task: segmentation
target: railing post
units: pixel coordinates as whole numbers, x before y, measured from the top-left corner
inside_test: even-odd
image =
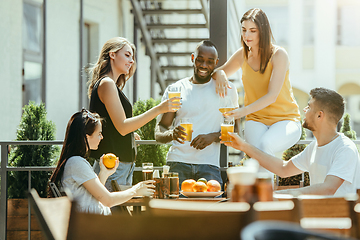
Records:
[[[7,222],[7,176],[8,156],[8,145],[6,144],[1,144],[1,189],[0,210],[0,239],[2,240],[6,240]]]

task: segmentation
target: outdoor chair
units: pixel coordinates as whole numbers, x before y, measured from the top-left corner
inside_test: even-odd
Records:
[[[278,201],[258,202],[254,203],[253,208],[256,215],[256,220],[275,220],[292,222],[300,224],[300,216],[298,205],[295,204],[293,200],[285,200],[283,201]]]
[[[342,197],[325,196],[315,195],[302,195],[298,197],[299,209],[300,207],[301,226],[307,229],[316,230],[325,230],[333,232],[339,234],[343,236],[348,236],[352,235],[350,230],[351,228],[350,205],[353,200]]]
[[[50,198],[40,198],[35,190],[31,190],[29,194],[29,199],[46,237],[46,239],[54,239],[58,240],[69,239],[85,239],[89,240],[96,239],[105,239],[109,240],[126,239],[156,239],[160,240],[165,239],[207,239],[239,239],[239,232],[247,223],[250,220],[246,214],[237,216],[233,214],[219,213],[216,212],[212,213],[183,216],[176,215],[162,216],[154,216],[150,214],[145,214],[135,215],[131,217],[127,215],[114,215],[106,216],[102,215],[76,212],[75,205],[68,197]]]
[[[322,240],[354,240],[356,239],[340,236],[342,237],[335,236],[329,233],[321,232],[316,232],[305,229],[301,227],[297,224],[287,222],[279,221],[258,221],[250,224],[244,228],[240,234],[240,238],[243,240],[297,240],[313,239]]]

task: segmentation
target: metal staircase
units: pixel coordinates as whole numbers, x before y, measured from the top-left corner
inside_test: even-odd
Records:
[[[194,50],[198,42],[209,38],[209,19],[208,0],[163,0],[159,1],[141,0],[130,0],[133,7],[133,13],[140,29],[142,33],[142,41],[145,45],[147,54],[151,57],[152,70],[155,73],[151,75],[157,79],[152,79],[152,83],[158,82],[162,93],[168,85],[180,79],[192,75],[192,65],[190,59],[190,55]]]

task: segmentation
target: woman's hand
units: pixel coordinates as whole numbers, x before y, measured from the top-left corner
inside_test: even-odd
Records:
[[[103,163],[103,156],[104,156],[103,154],[100,158],[99,164],[100,166],[100,171],[99,176],[101,173],[101,175],[106,177],[106,178],[113,174],[116,170],[119,164],[119,159],[117,158],[115,162],[115,167],[110,169],[107,168]]]
[[[180,103],[181,98],[179,97],[175,97],[165,100],[158,105],[159,109],[161,113],[171,112],[175,112],[179,109],[181,108],[181,101]]]
[[[216,93],[221,97],[223,97],[227,95],[227,90],[228,88],[231,89],[231,87],[229,84],[229,82],[225,73],[223,70],[215,70],[213,74],[212,73],[212,78],[216,80]]]
[[[233,117],[235,119],[239,119],[245,116],[246,116],[246,112],[244,107],[242,108],[238,108],[232,111],[227,112],[223,113],[223,116],[226,117]]]
[[[134,134],[135,141],[136,140],[141,140],[141,137],[139,135],[139,133],[138,135],[135,131]]]
[[[136,191],[136,195],[141,196],[150,196],[154,194],[155,192],[155,181],[153,180],[146,180],[148,181],[144,181],[140,182],[134,186],[133,185],[133,189]]]
[[[237,133],[230,132],[228,133],[231,139],[231,142],[222,142],[222,141],[220,142],[227,146],[232,147],[239,150],[242,150],[242,147],[245,142]],[[221,135],[220,138],[221,140]]]

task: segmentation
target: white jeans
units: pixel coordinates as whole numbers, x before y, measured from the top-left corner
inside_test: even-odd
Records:
[[[291,121],[289,120],[281,121],[269,126],[262,123],[250,120],[251,121],[246,121],[245,126],[244,135],[245,133],[245,140],[259,149],[273,156],[277,153],[285,150],[289,148],[299,141],[301,134],[302,129],[300,122]],[[265,171],[262,167],[259,171]]]

